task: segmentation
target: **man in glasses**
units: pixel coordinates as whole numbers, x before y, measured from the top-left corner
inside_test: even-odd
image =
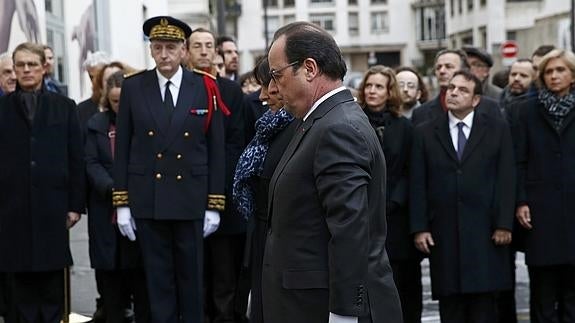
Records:
[[[385,248],[386,228],[385,215],[385,161],[378,139],[367,118],[342,81],[347,69],[340,50],[332,36],[316,25],[306,22],[295,22],[280,28],[276,33],[268,55],[271,80],[269,87],[270,91],[279,91],[289,112],[300,120],[301,124],[278,164],[270,182],[268,232],[263,263],[262,286],[264,321],[278,323],[402,322],[398,293],[393,282],[391,268]]]
[[[411,120],[412,115],[414,110],[418,108],[423,103],[427,102],[429,94],[423,81],[420,75],[413,69],[410,67],[404,66],[396,69],[396,76],[399,87],[401,91],[403,100],[402,113],[403,116]]]
[[[85,173],[81,132],[76,112],[76,106],[72,100],[47,90],[43,81],[46,71],[46,61],[43,46],[31,43],[24,43],[17,46],[13,53],[14,69],[17,80],[16,91],[0,98],[0,144],[3,157],[0,161],[0,185],[5,188],[0,196],[0,273],[11,273],[12,285],[11,301],[16,322],[59,322],[62,318],[62,302],[64,295],[64,280],[63,269],[72,264],[67,231],[78,221],[85,208]]]

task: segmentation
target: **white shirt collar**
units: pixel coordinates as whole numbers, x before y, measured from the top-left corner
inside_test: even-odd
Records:
[[[178,69],[174,75],[169,79],[165,78],[156,68],[156,73],[158,78],[158,82],[161,89],[165,89],[165,85],[168,81],[168,80],[172,82],[172,84],[176,90],[179,90],[182,81],[183,75],[183,70],[181,66],[179,66]]]
[[[468,129],[472,128],[474,113],[474,111],[470,112],[463,120],[458,119],[457,117],[453,115],[451,111],[448,111],[449,127],[452,128],[456,128],[459,122],[463,122]]]
[[[318,106],[326,100],[337,93],[342,91],[346,89],[346,87],[345,86],[341,86],[325,94],[314,103],[311,108],[304,117],[303,120],[304,122]]]

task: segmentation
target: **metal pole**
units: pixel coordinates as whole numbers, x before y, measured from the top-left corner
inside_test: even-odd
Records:
[[[225,7],[225,0],[217,0],[217,22],[218,34],[221,35],[226,35],[226,18],[225,16],[226,12]]]
[[[268,48],[268,18],[267,9],[268,5],[267,4],[267,0],[265,0],[263,1],[264,19],[264,30],[265,46],[266,52]]]
[[[571,50],[574,51],[575,51],[575,0],[571,0],[570,20],[570,32]]]

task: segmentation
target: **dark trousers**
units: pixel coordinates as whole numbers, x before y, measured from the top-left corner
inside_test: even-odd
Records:
[[[114,270],[112,271],[100,270],[100,275],[102,286],[102,294],[106,311],[106,323],[125,323],[125,318],[126,300],[133,299],[135,318],[137,323],[147,323],[152,322],[150,316],[148,295],[146,285],[145,275],[143,269],[127,269],[123,270]]]
[[[203,220],[193,220],[187,221],[136,219],[137,235],[143,258],[150,304],[151,321],[155,323],[203,323],[203,318]]]
[[[241,300],[236,299],[240,282],[240,275],[245,245],[245,234],[225,235],[214,234],[205,239],[204,259],[205,263],[205,269],[206,307],[208,323],[233,323],[239,321],[244,313],[235,313],[236,303]],[[247,302],[247,298],[243,301]]]
[[[421,272],[420,259],[415,259],[413,260],[395,261],[391,259],[391,264],[393,272],[394,281],[399,294],[402,308],[404,323],[421,323],[422,305],[422,293]]]
[[[12,300],[14,308],[14,312],[17,322],[22,323],[59,323],[63,315],[64,287],[64,273],[62,269],[57,271],[13,273],[12,278]]]
[[[444,323],[491,323],[496,322],[496,311],[497,313],[496,297],[496,293],[478,293],[476,294],[463,294],[443,297],[439,297],[439,306],[441,322]]]
[[[575,266],[571,265],[558,265],[554,266],[528,266],[530,281],[530,314],[532,323],[575,323]]]
[[[516,268],[515,263],[515,251],[510,249],[510,263],[512,266],[511,274],[512,288],[509,290],[505,290],[498,293],[497,298],[497,323],[517,323],[517,318],[515,296],[515,283],[516,277],[515,272]]]
[[[262,287],[262,275],[263,257],[267,234],[266,221],[258,219],[254,219],[253,226],[254,224],[253,230],[251,233],[251,238],[250,255],[251,283],[251,290],[250,323],[263,323]]]

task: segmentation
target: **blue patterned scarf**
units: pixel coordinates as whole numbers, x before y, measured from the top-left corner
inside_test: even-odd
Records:
[[[255,206],[253,180],[262,173],[264,161],[272,138],[289,124],[294,119],[287,111],[281,109],[274,114],[270,109],[262,115],[256,122],[256,133],[254,137],[243,152],[238,161],[234,178],[233,189],[233,199],[239,213],[246,219],[250,218],[254,214]]]
[[[563,121],[567,115],[573,108],[575,104],[575,91],[572,91],[567,95],[560,97],[556,95],[547,89],[542,89],[539,93],[539,99],[543,104],[547,112],[553,120],[555,128],[558,132],[562,127]]]

